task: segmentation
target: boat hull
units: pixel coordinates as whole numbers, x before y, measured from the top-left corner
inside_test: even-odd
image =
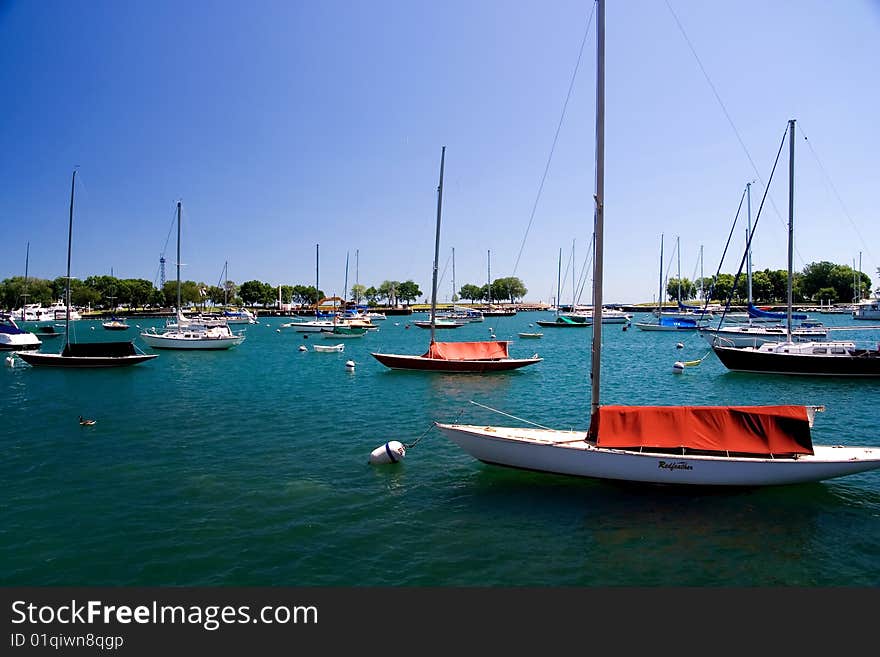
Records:
[[[483,373],[513,370],[541,362],[543,358],[482,360],[473,359],[465,360],[451,360],[408,355],[372,353],[371,355],[382,364],[392,369],[422,371],[460,373]]]
[[[788,335],[785,328],[774,329],[770,327],[764,329],[749,327],[730,327],[720,329],[700,328],[699,333],[707,342],[710,346],[745,347],[756,347],[768,342],[784,342],[788,340]],[[792,330],[791,340],[795,342],[808,342],[827,339],[828,330]]]
[[[580,477],[657,484],[708,486],[770,486],[820,481],[880,468],[880,448],[814,446],[814,454],[796,457],[750,458],[715,456],[684,456],[601,448],[585,442],[586,432],[447,424],[434,422],[443,435],[473,457],[486,463],[507,467]]]
[[[240,344],[244,341],[244,336],[220,337],[204,337],[193,339],[166,337],[158,334],[140,333],[141,337],[148,346],[155,349],[194,350],[222,350],[229,349]]]
[[[855,355],[825,356],[762,351],[751,348],[737,348],[715,345],[712,349],[724,365],[731,371],[750,373],[822,376],[867,377],[880,377],[880,351],[857,350]]]
[[[64,356],[60,354],[47,354],[32,352],[17,352],[17,356],[32,366],[44,366],[66,368],[100,368],[121,367],[135,365],[157,357],[157,354],[140,354],[124,356]]]

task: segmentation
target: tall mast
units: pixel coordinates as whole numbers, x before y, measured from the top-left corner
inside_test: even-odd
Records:
[[[787,341],[791,343],[793,290],[793,243],[794,195],[794,165],[795,119],[789,120],[789,140],[790,144],[789,157],[789,213],[788,236],[788,276],[787,299]]]
[[[180,317],[182,316],[181,297],[181,263],[180,259],[181,237],[181,202],[179,200],[177,206],[177,256],[176,260],[177,288],[177,302],[178,326],[180,326]]]
[[[676,253],[677,251],[677,269],[678,291],[678,303],[681,304],[682,300],[681,290],[682,292],[681,283],[680,256],[680,236],[677,236]]]
[[[316,294],[315,317],[317,321],[319,314],[320,291],[319,293],[319,244],[316,244]]]
[[[703,244],[700,247],[700,292],[701,300],[705,301],[704,281],[703,266]]]
[[[560,313],[560,302],[561,280],[561,261],[562,251],[561,247],[559,251],[558,268],[557,288],[556,303],[556,316],[558,317]]]
[[[456,294],[455,271],[455,250],[452,246],[452,297],[451,299],[454,304],[456,300]]]
[[[857,286],[858,290],[857,293],[858,297],[857,302],[861,302],[861,275],[862,257],[862,253],[860,250],[859,254],[858,277],[858,282]]]
[[[74,195],[76,168],[74,168],[72,176],[69,215],[69,229],[68,242],[66,286],[66,302],[65,325],[65,346],[69,345],[70,341],[70,335],[69,326],[71,310],[71,286],[70,281],[72,234],[73,213],[74,205]]]
[[[27,293],[28,276],[29,256],[29,243],[28,241],[26,251],[26,265],[25,272],[24,289],[24,293],[21,295],[23,299],[22,304],[22,311],[21,318],[23,322],[26,316],[26,312],[25,308],[27,304],[27,299],[29,296]]]
[[[603,282],[604,210],[604,125],[605,103],[605,13],[604,0],[597,0],[598,7],[597,18],[597,74],[596,97],[597,102],[596,113],[596,184],[594,226],[595,247],[593,287],[593,301],[594,305],[591,365],[591,417],[595,417],[599,407],[602,330]]]
[[[576,303],[576,293],[575,286],[576,288],[575,269],[575,239],[572,242],[572,255],[571,259],[572,279],[572,299],[571,312],[574,313],[576,312],[575,301]]]
[[[346,262],[344,282],[343,295],[343,312],[345,311],[347,302],[348,291],[347,287],[348,283],[349,257],[349,254],[347,251],[346,256]]]
[[[488,302],[491,307],[492,301],[491,275],[491,266],[490,262],[491,258],[491,251],[487,249],[487,280]]]
[[[431,320],[431,344],[435,343],[436,309],[437,285],[440,236],[442,201],[443,179],[445,156],[445,146],[443,146],[441,152],[441,158],[439,182],[437,192],[437,211],[435,241],[435,247],[433,267],[431,304],[430,314]]]
[[[359,291],[360,293],[359,286],[359,249],[356,249],[356,283],[355,288],[356,292],[355,297],[355,302],[356,306],[359,306]]]
[[[751,182],[749,182],[746,189],[747,195],[747,215],[748,219],[747,238],[747,260],[748,302],[751,304],[753,300],[752,279],[751,243],[750,245],[751,233],[751,213],[750,190]]]
[[[660,266],[660,273],[658,295],[658,324],[662,323],[661,322],[664,298],[663,272],[664,248],[664,236],[661,232]]]
[[[224,273],[225,277],[224,284],[224,306],[228,306],[228,281],[229,283],[228,274],[228,261],[225,261],[224,266]]]

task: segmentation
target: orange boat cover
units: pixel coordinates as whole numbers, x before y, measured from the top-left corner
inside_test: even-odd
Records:
[[[509,341],[476,341],[474,342],[433,342],[423,357],[428,358],[448,360],[496,360],[509,358],[508,349]]]
[[[719,452],[731,452],[766,455],[813,454],[807,410],[804,406],[781,406],[601,406],[590,431],[598,446],[614,448],[686,448]]]

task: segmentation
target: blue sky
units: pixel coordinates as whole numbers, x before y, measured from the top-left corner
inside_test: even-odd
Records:
[[[320,286],[328,293],[342,292],[348,252],[350,283],[366,284],[412,279],[430,294],[440,150],[447,146],[441,245],[441,302],[452,294],[451,249],[455,248],[456,285],[485,283],[490,251],[492,278],[517,275],[529,290],[527,299],[549,301],[555,294],[559,249],[566,269],[573,248],[580,269],[591,241],[594,176],[595,26],[593,22],[534,219],[529,223],[593,4],[569,1],[293,1],[83,2],[0,0],[0,223],[0,278],[24,274],[26,244],[30,242],[30,275],[49,278],[65,274],[70,172],[78,164],[72,274],[79,277],[103,273],[156,280],[160,253],[167,252],[167,278],[174,278],[175,244],[172,228],[176,201],[183,200],[183,278],[216,284],[227,260],[230,279],[312,284],[315,277],[315,244],[320,244]],[[796,268],[820,260],[859,265],[878,286],[877,214],[880,5],[876,0],[740,2],[728,3],[679,0],[610,0],[607,5],[607,64],[605,301],[652,301],[658,286],[660,233],[665,233],[667,265],[680,235],[682,276],[694,277],[703,245],[705,275],[715,271],[745,183],[752,179],[755,212],[789,117],[798,119],[795,204]],[[787,160],[784,154],[754,241],[754,267],[786,268]],[[723,271],[735,271],[744,238],[742,225]],[[569,273],[561,299],[572,295]]]

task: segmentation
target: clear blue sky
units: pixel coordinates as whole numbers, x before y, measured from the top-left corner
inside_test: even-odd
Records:
[[[58,1],[0,0],[0,202],[2,278],[24,274],[26,244],[30,242],[30,275],[51,279],[65,273],[70,174],[78,164],[72,275],[106,274],[155,280],[178,198],[183,201],[183,278],[216,284],[227,260],[231,280],[312,284],[315,277],[315,244],[320,244],[320,284],[327,293],[341,293],[349,252],[349,286],[355,282],[355,251],[359,251],[358,281],[378,286],[384,279],[415,280],[429,295],[440,149],[447,146],[440,267],[446,269],[439,300],[452,294],[450,251],[455,248],[456,285],[485,283],[489,250],[492,277],[519,275],[529,290],[527,299],[548,301],[556,292],[558,250],[582,266],[591,239],[594,166],[595,32],[593,22],[544,189],[527,236],[527,227],[593,4],[568,0],[334,1]],[[607,69],[605,301],[650,302],[657,290],[660,233],[665,233],[667,257],[680,234],[682,275],[694,277],[702,244],[705,275],[715,271],[745,182],[767,179],[788,118],[798,119],[796,166],[796,269],[817,260],[859,264],[878,286],[877,195],[880,166],[880,4],[876,0],[798,1],[609,0],[607,4]],[[756,235],[754,267],[786,268],[787,159],[784,155]],[[672,7],[730,117],[721,107],[668,7]],[[723,270],[734,271],[743,247],[743,227]],[[174,278],[174,232],[167,244],[168,278]],[[758,181],[753,196],[755,211],[763,189]],[[561,299],[571,298],[570,274]]]

